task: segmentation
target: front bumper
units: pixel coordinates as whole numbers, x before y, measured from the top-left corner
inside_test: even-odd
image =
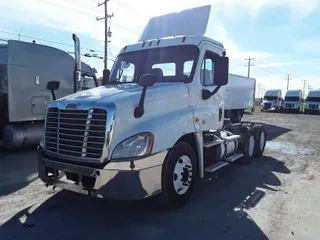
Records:
[[[305,112],[310,113],[316,114],[320,114],[320,109],[315,109],[305,108]]]
[[[300,107],[281,107],[282,110],[287,111],[296,111],[300,110]]]
[[[111,162],[106,165],[103,169],[92,168],[53,160],[45,156],[42,150],[39,150],[38,155],[38,173],[41,180],[47,184],[71,191],[100,198],[105,198],[121,200],[136,200],[156,195],[162,191],[162,186],[161,182],[162,178],[162,166],[168,151],[161,152],[145,158],[133,161]]]
[[[262,106],[259,108],[263,111],[274,111],[277,109],[274,107],[268,107]]]

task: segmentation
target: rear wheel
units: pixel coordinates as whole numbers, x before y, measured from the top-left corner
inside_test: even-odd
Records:
[[[179,142],[171,149],[167,156],[163,165],[162,176],[162,199],[165,205],[172,208],[178,208],[184,205],[189,199],[190,195],[193,191],[194,187],[197,177],[197,167],[196,156],[194,151],[190,144],[183,142]]]
[[[247,165],[251,163],[252,161],[253,156],[255,147],[255,137],[253,133],[250,129],[249,127],[243,126],[241,128],[241,134],[242,138],[239,142],[238,154],[239,153],[243,154],[243,157],[239,159],[239,163]]]
[[[252,129],[255,136],[255,144],[254,157],[260,157],[262,156],[266,145],[267,139],[267,133],[263,125],[259,124],[255,124]]]

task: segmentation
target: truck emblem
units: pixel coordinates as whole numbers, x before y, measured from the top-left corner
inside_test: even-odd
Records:
[[[67,103],[66,108],[70,109],[68,108],[78,108],[78,105],[76,104],[70,103],[72,104],[68,104]]]

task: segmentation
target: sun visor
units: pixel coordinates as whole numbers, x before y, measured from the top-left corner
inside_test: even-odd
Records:
[[[197,35],[203,36],[206,32],[207,27],[210,15],[211,5],[203,6],[189,9],[174,13],[171,13],[164,15],[151,18],[140,36],[139,41],[143,41],[160,38],[173,36],[190,35]]]

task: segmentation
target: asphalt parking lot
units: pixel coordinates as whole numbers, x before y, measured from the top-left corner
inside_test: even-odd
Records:
[[[157,207],[155,198],[132,202],[121,202],[96,199],[64,191],[45,188],[44,184],[37,179],[35,156],[35,151],[31,149],[13,153],[0,152],[0,239],[68,239],[72,238],[89,239],[244,239],[319,239],[320,209],[320,116],[266,113],[257,113],[245,116],[245,121],[263,123],[269,133],[267,147],[263,157],[254,161],[250,166],[231,165],[213,174],[207,174],[194,195],[192,201],[183,208],[176,211],[168,211]]]

